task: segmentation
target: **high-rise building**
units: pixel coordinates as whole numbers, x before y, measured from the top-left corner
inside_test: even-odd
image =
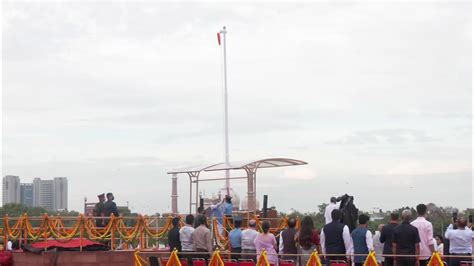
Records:
[[[67,210],[68,206],[68,185],[67,178],[65,177],[56,177],[53,179],[53,183],[54,191],[53,189],[54,202],[54,206],[53,206],[55,210]]]
[[[3,205],[10,203],[20,203],[20,181],[19,176],[8,175],[3,177],[2,185],[3,189],[2,198]]]
[[[42,180],[39,178],[34,178],[33,183],[33,206],[36,207],[42,207],[49,211],[53,211],[54,209],[53,194],[53,180]]]
[[[28,207],[33,207],[33,184],[31,183],[21,183],[20,186],[20,200],[21,204],[25,205]]]
[[[40,205],[40,195],[41,179],[39,178],[34,178],[33,183],[33,206],[35,207],[39,207]]]
[[[43,180],[39,178],[35,178],[33,181],[33,206],[38,207],[42,207],[49,211],[62,210],[67,209],[68,201],[67,203],[68,194],[67,177],[57,177],[52,180]]]

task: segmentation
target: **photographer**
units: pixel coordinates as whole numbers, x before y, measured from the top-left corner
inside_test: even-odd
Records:
[[[467,219],[464,217],[459,217],[457,220],[457,229],[454,229],[454,225],[452,224],[449,225],[445,234],[445,238],[450,240],[450,244],[449,251],[450,255],[467,256],[471,256],[472,252],[472,242],[474,235],[471,229],[467,227]],[[449,266],[459,266],[461,261],[466,260],[470,260],[465,258],[458,258],[454,257],[449,259]]]

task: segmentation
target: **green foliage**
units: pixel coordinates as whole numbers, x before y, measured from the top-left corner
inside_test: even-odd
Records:
[[[43,216],[46,212],[49,215],[72,216],[76,216],[75,217],[79,216],[79,212],[75,211],[69,211],[65,210],[57,211],[48,211],[44,208],[40,207],[28,207],[22,204],[12,203],[8,203],[10,204],[6,204],[2,207],[0,207],[0,216],[2,217],[6,215],[10,217],[18,217],[24,214],[28,214],[28,216]]]
[[[138,213],[132,213],[130,209],[128,207],[124,206],[118,206],[118,211],[121,216],[126,217],[131,217],[127,219],[124,219],[124,222],[126,226],[134,226],[136,221],[136,217],[138,216]]]
[[[30,217],[42,217],[46,213],[51,216],[72,217],[78,217],[80,212],[63,210],[61,211],[55,211],[49,212],[45,209],[41,207],[28,207],[22,204],[10,203],[0,207],[0,217],[7,215],[12,218],[17,218],[22,215],[26,214]],[[64,219],[65,226],[69,226],[75,223],[75,219]],[[38,220],[32,220],[31,222],[33,226],[38,226],[41,222]],[[16,219],[11,219],[9,223],[13,223],[17,221]]]
[[[10,204],[6,204],[2,207],[0,207],[0,216],[3,217],[7,215],[10,217],[18,217],[26,213],[30,216],[41,216],[48,212],[47,211],[47,210],[41,207],[28,207],[24,205],[20,204],[12,203],[8,203]]]

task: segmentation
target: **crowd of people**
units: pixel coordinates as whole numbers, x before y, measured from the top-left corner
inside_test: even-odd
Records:
[[[385,225],[380,225],[374,234],[368,229],[369,217],[363,213],[358,216],[358,225],[352,232],[347,225],[341,222],[342,214],[336,205],[335,198],[331,198],[331,204],[327,206],[325,215],[326,223],[320,231],[314,227],[312,218],[308,216],[303,218],[298,231],[296,218],[289,218],[287,227],[276,236],[270,232],[270,222],[264,221],[261,226],[261,232],[257,232],[257,224],[255,220],[249,220],[247,228],[242,229],[242,217],[233,217],[234,228],[229,232],[230,251],[233,259],[251,259],[256,260],[265,249],[270,264],[278,265],[280,260],[291,260],[300,265],[305,265],[311,253],[315,250],[324,255],[323,260],[327,262],[334,261],[350,262],[357,266],[363,265],[369,252],[375,251],[379,265],[416,266],[426,266],[434,251],[438,251],[442,255],[453,255],[446,258],[449,266],[459,266],[461,261],[470,261],[469,257],[472,253],[474,234],[470,225],[465,217],[460,217],[447,228],[444,235],[433,235],[433,226],[426,218],[427,206],[421,203],[416,207],[417,217],[413,220],[411,210],[404,210],[401,214],[392,212],[390,222]],[[201,213],[196,218],[192,215],[187,215],[185,219],[185,226],[179,228],[180,218],[173,218],[173,228],[168,235],[170,249],[177,249],[190,263],[193,257],[208,258],[213,251],[214,246],[211,231],[207,226],[206,216]]]

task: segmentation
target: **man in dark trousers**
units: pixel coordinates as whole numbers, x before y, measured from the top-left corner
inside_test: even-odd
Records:
[[[180,223],[180,218],[178,217],[174,217],[172,220],[172,222],[173,228],[169,230],[168,235],[168,242],[170,250],[171,253],[175,248],[178,252],[181,252],[180,232],[179,221]]]
[[[411,210],[407,209],[402,212],[402,223],[394,228],[393,238],[392,251],[394,255],[410,255],[406,257],[394,257],[394,264],[398,266],[415,266],[417,263],[417,258],[420,253],[420,239],[418,229],[410,224],[411,214]]]
[[[113,213],[117,218],[119,215],[119,213],[116,204],[113,200],[114,200],[114,198],[113,194],[109,192],[109,193],[106,194],[107,200],[105,203],[103,208],[104,218],[109,218]],[[106,225],[108,224],[110,219],[103,219],[103,222],[104,226],[108,226]],[[108,245],[112,242],[108,241],[107,240],[107,245]]]
[[[392,255],[392,251],[393,235],[394,229],[398,226],[399,214],[397,213],[391,213],[390,217],[391,217],[389,224],[385,225],[382,230],[381,233],[380,238],[380,242],[384,244],[383,251],[383,255]],[[393,260],[394,261],[393,257],[385,256],[384,266],[394,266]]]
[[[320,239],[322,250],[324,254],[341,254],[340,256],[331,256],[327,257],[327,265],[330,265],[330,260],[344,260],[346,261],[348,257],[351,250],[351,238],[348,226],[340,222],[342,213],[336,209],[331,212],[332,222],[324,226],[321,235]],[[342,254],[346,254],[346,256],[342,255]]]
[[[359,226],[354,230],[352,231],[351,235],[353,243],[354,254],[363,254],[368,255],[370,251],[374,250],[373,241],[373,237],[371,232],[368,228],[368,223],[370,219],[368,215],[362,214],[358,218],[359,222]],[[367,256],[354,256],[354,262],[355,266],[362,266],[366,260]]]
[[[231,247],[231,253],[235,253],[230,257],[237,260],[241,258],[240,254],[242,251],[242,228],[241,230],[242,218],[237,216],[234,220],[234,229],[229,232],[229,239]]]
[[[102,194],[98,195],[99,202],[95,204],[93,215],[95,217],[102,217],[104,213],[105,195],[103,192]],[[96,227],[102,227],[104,226],[102,218],[96,218]]]
[[[295,236],[297,232],[296,228],[295,230],[296,224],[296,219],[291,217],[288,221],[288,228],[282,231],[279,242],[279,253],[282,254],[298,254],[298,251],[296,245]],[[296,263],[296,256],[282,256],[282,259],[294,260]]]
[[[116,218],[117,217],[119,216],[118,207],[117,209],[116,203],[112,200],[114,200],[114,198],[113,194],[109,192],[109,193],[106,194],[107,200],[104,205],[104,216],[106,217],[110,217],[111,214],[114,214]]]
[[[203,207],[201,205],[197,210],[197,214],[194,220],[194,222],[193,227],[196,228],[199,226],[199,216],[204,215],[205,215],[205,211]]]
[[[195,252],[197,253],[195,257],[200,258],[209,259],[213,251],[211,235],[210,231],[207,227],[207,220],[206,216],[202,215],[203,216],[199,216],[199,226],[193,231],[192,235],[192,239]]]

